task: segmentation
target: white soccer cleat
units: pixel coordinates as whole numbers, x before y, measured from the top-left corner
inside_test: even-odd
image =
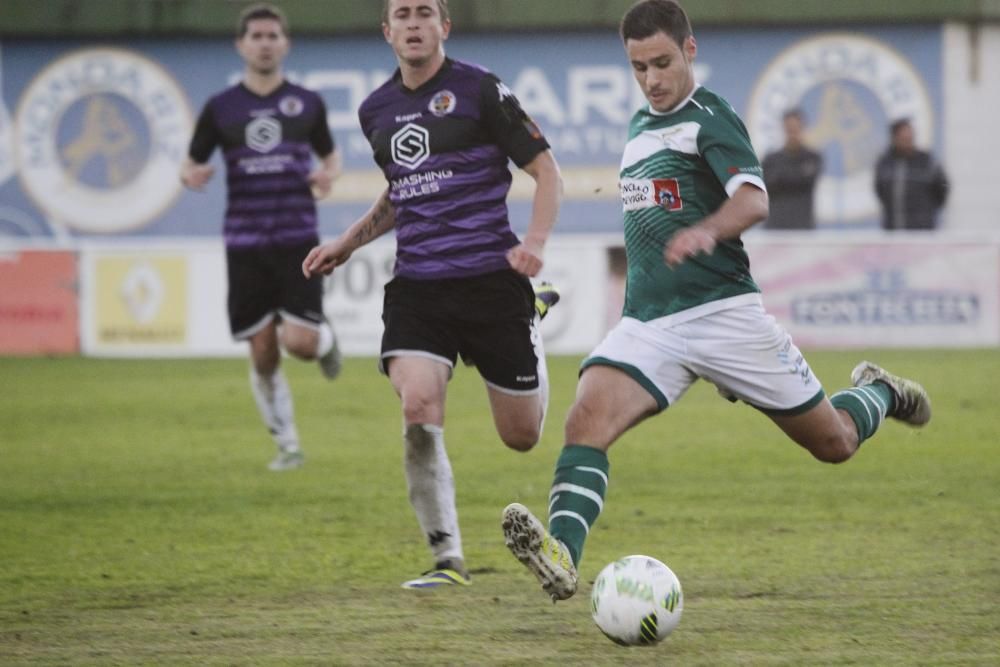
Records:
[[[920,384],[912,380],[900,377],[889,373],[874,363],[863,361],[854,368],[851,375],[852,384],[857,387],[868,385],[878,381],[885,383],[893,392],[895,399],[895,406],[889,416],[916,427],[921,427],[928,423],[931,417],[931,404],[926,391]]]
[[[272,471],[283,471],[295,469],[302,467],[304,463],[304,453],[300,450],[280,450],[276,457],[269,463],[268,469]]]
[[[335,332],[333,334],[333,343],[331,349],[325,354],[321,356],[318,360],[322,373],[327,379],[332,380],[338,376],[342,369],[342,355]],[[334,331],[327,320],[327,325],[330,326],[330,331]]]
[[[544,591],[550,595],[554,601],[568,599],[576,592],[578,576],[567,547],[557,539],[551,536],[538,519],[524,506],[518,503],[512,503],[506,507],[503,513],[502,525],[506,545],[513,555],[533,573],[541,584]]]

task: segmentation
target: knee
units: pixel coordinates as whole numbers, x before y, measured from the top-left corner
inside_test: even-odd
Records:
[[[414,393],[402,396],[402,408],[404,423],[409,424],[430,424],[439,423],[435,407],[435,403],[429,396]]]
[[[579,401],[572,406],[565,424],[565,437],[567,443],[592,442],[602,442],[606,439],[596,426],[601,421],[597,416],[595,410],[585,402]]]
[[[524,424],[506,428],[499,432],[501,439],[508,448],[520,452],[526,452],[531,450],[538,442],[540,438],[540,429],[529,424]]]
[[[818,460],[825,463],[837,464],[845,462],[851,458],[858,449],[857,439],[846,434],[832,434],[812,443],[808,448],[811,454]]]
[[[291,341],[293,342],[286,343],[284,347],[289,354],[303,361],[309,361],[316,358],[315,347],[311,347],[307,345],[302,344],[298,341]]]

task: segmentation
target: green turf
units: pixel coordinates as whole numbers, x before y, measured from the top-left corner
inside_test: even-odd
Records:
[[[846,465],[816,463],[753,409],[724,402],[702,383],[679,404],[628,435],[611,450],[611,479],[606,508],[586,546],[580,595],[554,607],[503,547],[498,515],[514,499],[542,511],[561,438],[562,420],[574,393],[577,358],[551,359],[552,405],[544,441],[529,455],[505,451],[493,432],[484,391],[475,373],[462,368],[451,385],[446,435],[457,479],[460,514],[473,587],[432,592],[403,591],[398,584],[430,564],[409,507],[401,467],[401,421],[395,396],[371,359],[348,359],[342,379],[327,385],[314,366],[287,362],[307,457],[303,470],[276,474],[265,469],[273,449],[251,403],[244,360],[126,361],[67,359],[0,360],[0,664],[341,665],[1000,665],[1000,417],[994,403],[1000,382],[1000,351],[865,352],[891,369],[923,380],[934,399],[935,419],[923,432],[890,423]],[[685,614],[675,634],[657,648],[625,649],[606,641],[589,619],[589,583],[605,563],[627,553],[646,553],[669,563],[685,587]],[[830,392],[842,386],[859,353],[811,353],[810,361]]]

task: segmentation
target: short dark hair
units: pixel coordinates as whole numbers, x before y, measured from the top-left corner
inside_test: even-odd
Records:
[[[912,120],[908,117],[905,117],[894,120],[889,126],[890,136],[894,137],[902,128],[908,126],[912,125]]]
[[[448,0],[436,0],[442,21],[449,20],[450,18],[448,4]],[[389,7],[392,0],[384,0],[383,5],[382,19],[383,23],[387,23],[389,18]]]
[[[784,112],[782,117],[784,121],[790,118],[795,118],[801,122],[805,122],[805,116],[804,112],[801,108],[795,107],[789,109]]]
[[[289,28],[287,19],[283,11],[274,5],[263,3],[258,3],[246,7],[240,14],[237,25],[237,38],[241,38],[245,36],[248,30],[249,23],[254,20],[259,20],[266,19],[278,21],[285,36],[289,36]]]
[[[627,11],[620,24],[620,34],[623,41],[631,39],[640,40],[646,39],[662,31],[672,38],[679,46],[683,46],[685,40],[693,34],[689,20],[683,8],[674,0],[640,0]]]

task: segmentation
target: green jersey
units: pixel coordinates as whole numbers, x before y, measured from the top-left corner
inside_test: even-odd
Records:
[[[696,255],[673,269],[665,264],[663,253],[667,241],[681,228],[690,227],[716,211],[743,183],[750,183],[765,191],[761,168],[745,127],[729,103],[706,88],[696,87],[690,96],[669,113],[659,113],[647,107],[637,112],[631,121],[620,172],[620,189],[623,205],[625,242],[628,267],[623,316],[649,321],[736,296],[760,292],[749,272],[749,259],[739,238],[719,242],[711,255]],[[721,302],[716,309],[710,305],[697,311],[702,313],[727,307]]]

